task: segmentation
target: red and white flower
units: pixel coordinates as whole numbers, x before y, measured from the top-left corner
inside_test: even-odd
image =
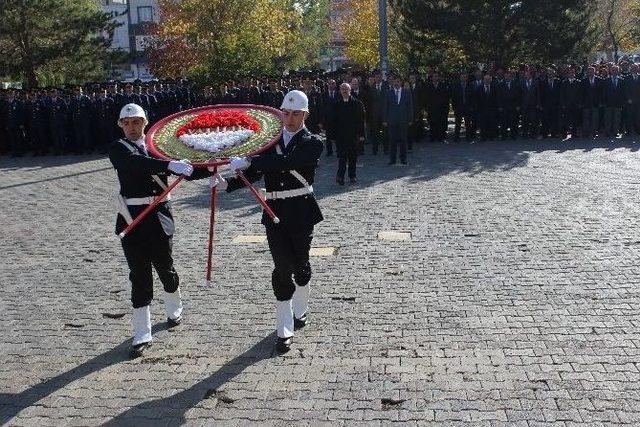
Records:
[[[209,112],[201,114],[179,128],[176,135],[184,144],[194,149],[212,152],[222,151],[237,146],[241,145],[254,135],[261,130],[260,124],[252,117],[245,112],[240,110],[220,110],[222,111]]]

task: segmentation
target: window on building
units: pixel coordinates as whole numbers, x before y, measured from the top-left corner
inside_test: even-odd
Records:
[[[150,6],[145,6],[143,7],[138,7],[138,22],[152,22],[153,20],[153,8]]]

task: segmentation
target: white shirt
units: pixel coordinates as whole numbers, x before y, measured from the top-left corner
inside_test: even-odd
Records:
[[[282,133],[284,145],[286,147],[294,136],[301,131],[304,127],[303,125],[301,128],[294,132],[290,132],[285,128],[284,127]]]
[[[399,106],[401,99],[401,89],[395,89],[396,93],[396,97],[397,103]]]
[[[148,151],[147,150],[145,141],[144,136],[139,139],[133,142],[147,155],[148,155]]]

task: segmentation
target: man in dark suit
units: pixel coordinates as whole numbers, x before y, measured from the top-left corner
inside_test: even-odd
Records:
[[[431,137],[431,141],[444,142],[447,136],[448,116],[450,103],[449,100],[449,89],[447,83],[441,79],[439,71],[434,71],[431,77],[431,80],[427,87],[427,104]]]
[[[395,75],[392,79],[392,87],[388,92],[383,107],[383,126],[387,127],[390,147],[390,158],[389,165],[395,165],[399,153],[401,163],[407,165],[407,144],[408,130],[412,122],[414,116],[411,95],[409,91],[403,88],[403,80]]]
[[[605,115],[605,132],[607,136],[617,136],[621,129],[622,110],[625,104],[625,95],[624,80],[619,76],[620,71],[619,67],[615,65],[611,67],[610,76],[604,83]]]
[[[559,133],[560,94],[560,81],[556,77],[555,68],[547,68],[547,78],[540,80],[540,97],[541,119],[541,133],[543,138],[552,137],[558,137]]]
[[[386,102],[387,92],[389,89],[388,83],[382,80],[381,72],[377,72],[373,74],[373,79],[367,93],[368,104],[366,109],[367,123],[368,140],[372,147],[372,154],[377,154],[379,150],[379,146],[382,145],[384,155],[388,153],[388,142],[384,127],[382,126],[383,120],[383,116],[384,102]]]
[[[265,227],[269,247],[274,263],[271,279],[276,302],[276,350],[281,353],[289,351],[293,341],[294,331],[305,326],[307,322],[310,281],[312,274],[309,256],[315,225],[322,221],[323,217],[314,195],[312,186],[323,147],[321,139],[307,130],[304,124],[308,110],[308,100],[303,92],[295,90],[286,94],[282,106],[284,121],[284,127],[281,138],[275,146],[266,152],[251,159],[232,158],[230,168],[234,170],[246,168],[245,175],[252,182],[264,178],[267,202],[280,220],[277,225],[264,213],[261,221]],[[246,186],[239,178],[232,178],[227,181],[219,177],[220,188],[230,192]]]
[[[459,81],[451,83],[450,87],[451,93],[451,101],[455,118],[454,137],[454,141],[459,141],[463,119],[464,120],[466,141],[471,141],[473,138],[473,133],[471,130],[472,115],[473,89],[473,84],[468,81],[469,77],[467,73],[459,73]]]
[[[165,290],[165,309],[168,327],[179,325],[182,317],[182,304],[179,286],[179,278],[173,266],[172,251],[173,242],[172,238],[175,229],[170,202],[168,198],[163,201],[128,234],[122,240],[122,246],[130,271],[129,277],[131,282],[131,300],[133,308],[133,323],[134,335],[130,351],[130,358],[140,357],[152,341],[151,329],[150,304],[153,298],[153,283],[152,266],[156,270]],[[120,202],[115,231],[119,234],[168,187],[168,174],[185,175],[191,179],[207,177],[212,174],[205,169],[192,176],[193,167],[186,161],[166,161],[150,157],[145,144],[144,129],[148,122],[144,111],[140,105],[128,104],[121,109],[119,123],[124,133],[124,137],[112,143],[109,150],[109,158],[117,172],[120,188],[118,198]]]
[[[495,139],[497,135],[498,99],[498,91],[497,86],[493,83],[493,79],[490,74],[486,74],[483,79],[483,84],[478,88],[476,88],[476,104],[479,116],[480,139],[483,141]]]
[[[322,109],[322,123],[325,131],[327,156],[333,156],[333,147],[336,141],[336,130],[334,127],[334,106],[340,100],[340,95],[335,79],[330,79],[327,84],[327,91],[323,94]]]
[[[582,91],[581,93],[582,123],[581,133],[583,137],[592,137],[599,133],[600,129],[600,109],[603,104],[603,83],[601,78],[596,75],[596,71],[594,67],[587,67],[586,75],[581,84]]]
[[[560,97],[561,119],[560,136],[564,138],[569,134],[572,136],[577,136],[577,130],[580,125],[581,113],[581,103],[582,91],[581,82],[575,78],[575,68],[571,67],[567,69],[566,79],[561,82]]]
[[[335,135],[335,139],[339,163],[336,178],[337,185],[344,185],[344,177],[348,165],[348,174],[351,184],[356,183],[356,168],[357,156],[359,152],[359,145],[364,141],[365,127],[364,118],[365,114],[363,105],[361,101],[351,96],[351,89],[349,84],[345,83],[340,85],[340,99],[333,104],[333,128],[336,130]]]
[[[630,73],[626,78],[624,83],[626,103],[626,108],[625,127],[627,133],[635,132],[636,134],[640,134],[640,67],[637,63],[630,66]]]
[[[513,140],[517,139],[519,128],[520,109],[521,103],[521,87],[514,79],[514,75],[511,70],[507,70],[504,75],[504,80],[498,87],[498,101],[501,118],[500,136],[504,141],[508,136]]]

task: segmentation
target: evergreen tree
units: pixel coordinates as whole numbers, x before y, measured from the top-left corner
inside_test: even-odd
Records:
[[[455,40],[471,61],[479,63],[492,63],[498,65],[506,65],[527,61],[546,62],[582,55],[578,48],[585,38],[591,37],[590,24],[595,8],[595,0],[556,0],[552,1],[528,0],[515,1],[511,0],[391,0],[394,11],[402,16],[402,32],[407,43],[416,51],[424,50],[426,44],[436,45],[447,40]]]
[[[39,79],[44,76],[54,74],[62,75],[64,81],[84,80],[94,77],[102,77],[105,59],[109,56],[108,48],[115,25],[108,14],[102,12],[94,0],[0,0],[0,45],[3,49],[0,59],[0,70],[15,78],[22,78],[31,87],[38,87]]]

